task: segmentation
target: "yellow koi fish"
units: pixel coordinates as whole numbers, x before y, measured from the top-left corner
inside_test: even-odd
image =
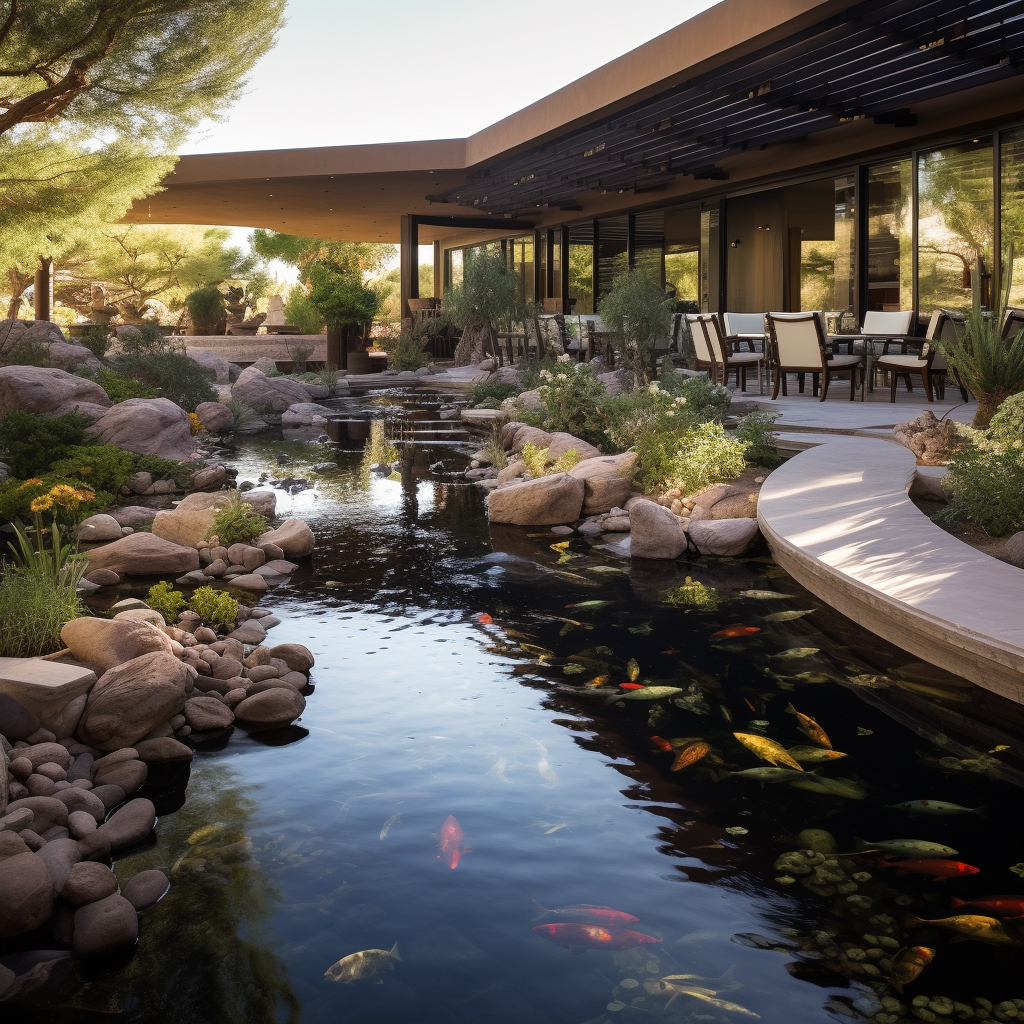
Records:
[[[803,770],[799,763],[777,742],[762,736],[734,731],[733,736],[742,744],[763,760],[776,765],[784,765],[799,771]]]

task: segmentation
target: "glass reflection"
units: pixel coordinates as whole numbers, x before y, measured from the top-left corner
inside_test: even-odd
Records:
[[[1024,128],[1001,134],[1000,142],[1001,180],[1001,212],[1002,273],[1005,287],[1006,274],[1013,272],[1009,302],[1013,305],[1024,305]],[[1011,245],[1013,249],[1013,266],[1009,267],[1010,249]]]
[[[868,283],[867,310],[894,311],[913,307],[911,211],[912,203],[911,160],[906,159],[872,167],[868,170]]]
[[[720,307],[720,251],[720,209],[718,204],[701,209],[700,262],[700,308],[702,312],[718,311]]]
[[[976,288],[983,305],[992,305],[993,193],[993,159],[991,138],[987,138],[918,155],[918,292],[920,309],[944,308],[965,309],[970,307]]]
[[[569,227],[569,312],[576,314],[592,314],[594,310],[594,231],[592,222],[583,223]]]
[[[598,285],[599,299],[608,294],[616,277],[628,268],[628,216],[601,219],[598,225]]]

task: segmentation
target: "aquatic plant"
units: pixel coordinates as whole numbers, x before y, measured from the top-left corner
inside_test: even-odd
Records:
[[[262,423],[261,419],[255,410],[237,399],[233,398],[226,403],[227,407],[231,412],[234,418],[233,429],[237,431],[243,430],[258,423]]]
[[[145,602],[154,610],[159,612],[170,625],[176,622],[179,614],[185,607],[187,603],[182,593],[175,590],[169,581],[161,581],[150,588]]]
[[[723,595],[716,589],[686,576],[684,584],[677,587],[661,591],[658,596],[659,602],[674,607],[700,608],[711,611],[715,610],[723,603]]]
[[[267,530],[268,522],[266,518],[255,511],[252,505],[242,500],[236,490],[229,497],[227,501],[222,507],[214,509],[213,517],[214,521],[213,526],[208,536],[216,535],[221,545],[227,547],[237,543],[249,544]]]
[[[203,623],[208,626],[221,625],[232,625],[237,621],[238,607],[238,602],[225,591],[217,590],[210,586],[203,586],[194,591],[188,605],[189,609],[199,615]]]

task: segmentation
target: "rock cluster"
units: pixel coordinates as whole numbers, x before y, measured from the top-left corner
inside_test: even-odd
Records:
[[[944,419],[940,420],[930,411],[926,411],[913,420],[896,425],[893,429],[894,437],[902,444],[909,448],[918,458],[919,463],[927,465],[940,465],[945,463],[951,454],[963,446],[964,440],[959,432],[958,425],[955,421]]]

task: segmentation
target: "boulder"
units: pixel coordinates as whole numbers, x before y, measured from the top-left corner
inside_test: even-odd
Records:
[[[78,863],[82,859],[76,840],[69,838],[58,838],[47,842],[45,846],[35,854],[44,862],[49,874],[52,886],[52,893],[55,898],[63,888],[70,874],[73,865]]]
[[[609,511],[625,502],[629,498],[633,470],[637,457],[635,452],[626,452],[619,455],[593,457],[579,463],[568,472],[570,476],[584,481],[584,501],[582,511],[585,515]]]
[[[42,320],[23,320],[7,318],[0,320],[0,355],[5,355],[11,352],[20,344],[48,345],[54,343],[64,343],[66,339],[60,326],[54,322]]]
[[[50,741],[43,741],[17,750],[17,757],[26,759],[34,771],[44,764],[55,764],[66,770],[72,764],[72,755],[62,744]]]
[[[176,511],[224,508],[237,493],[243,502],[250,505],[256,512],[269,518],[275,514],[276,506],[276,495],[271,491],[253,490],[240,492],[232,491],[198,492],[187,494],[176,506]]]
[[[152,534],[178,544],[195,548],[212,534],[214,527],[214,513],[212,509],[180,508],[180,504],[177,509],[157,512],[152,524]]]
[[[487,498],[488,515],[491,522],[528,526],[552,525],[572,522],[580,517],[584,496],[584,482],[565,473],[559,473],[520,483],[511,483],[490,492]]]
[[[315,538],[313,532],[303,520],[294,517],[285,520],[280,527],[263,534],[256,540],[256,545],[273,544],[280,548],[286,558],[306,557],[313,552],[315,545]]]
[[[118,809],[110,817],[96,832],[110,841],[110,848],[115,851],[138,843],[152,831],[156,821],[155,805],[147,799],[137,797]]]
[[[147,764],[163,763],[175,761],[187,762],[193,760],[193,752],[192,748],[171,737],[157,737],[136,742],[135,746],[139,759]]]
[[[171,652],[169,637],[150,623],[117,618],[110,620],[93,617],[83,617],[67,622],[61,631],[61,639],[76,660],[94,670],[99,675],[114,667],[146,655]]]
[[[195,548],[183,545],[149,533],[139,532],[88,552],[88,571],[98,568],[105,568],[123,575],[136,576],[174,574],[199,569],[199,556]]]
[[[322,426],[331,415],[335,415],[336,411],[315,403],[307,402],[300,402],[289,407],[282,416],[281,425],[286,427],[309,426],[313,425]]]
[[[197,363],[215,374],[215,383],[226,384],[230,382],[230,370],[231,364],[225,359],[213,353],[206,351],[187,351],[188,356]]]
[[[251,367],[266,375],[275,376],[278,372],[278,368],[276,360],[266,356],[259,358],[252,363]]]
[[[38,659],[0,658],[0,692],[14,699],[35,717],[44,728],[50,728],[51,723],[58,724],[63,720],[65,711],[75,698],[85,693],[95,682],[96,674],[87,668]]]
[[[34,853],[26,852],[18,854],[3,861],[3,869],[0,873],[0,939],[10,938],[41,927],[49,918],[52,911],[54,897],[51,879],[45,863]]]
[[[128,900],[116,893],[105,898],[81,907],[75,912],[72,949],[75,956],[88,957],[106,953],[134,944],[138,937],[138,918],[136,910]]]
[[[157,653],[140,657],[116,666],[105,672],[90,692],[78,733],[83,742],[102,750],[114,750],[131,745],[145,736],[154,728],[182,710],[191,681],[189,668],[170,653]]]
[[[250,724],[264,726],[284,725],[290,723],[300,716],[305,708],[305,699],[292,687],[276,687],[247,697],[235,707],[234,713],[239,720]]]
[[[196,413],[204,429],[213,434],[228,434],[234,430],[234,415],[229,407],[222,403],[216,402],[204,402],[197,406]]]
[[[151,608],[132,608],[117,612],[114,617],[114,621],[130,621],[147,623],[166,635],[166,624],[163,615],[159,612]]]
[[[122,506],[110,510],[108,514],[116,520],[120,526],[135,529],[149,525],[155,517],[157,509],[147,506]]]
[[[226,580],[229,586],[238,588],[256,593],[262,593],[269,589],[265,576],[254,573],[250,574],[247,573],[234,576]]]
[[[148,774],[148,766],[137,759],[131,759],[112,766],[101,773],[98,772],[94,780],[97,787],[111,785],[118,787],[127,795],[136,792],[144,783]]]
[[[38,796],[30,796],[10,802],[7,809],[7,815],[24,808],[31,810],[33,814],[32,830],[40,835],[55,826],[62,827],[66,824],[69,811],[66,804],[54,796],[50,797]]]
[[[89,433],[102,443],[111,444],[135,453],[157,455],[170,459],[185,460],[194,454],[196,445],[192,437],[188,413],[166,398],[145,399],[137,398],[122,402],[112,407],[89,428]]]
[[[523,424],[519,424],[511,440],[511,449],[517,453],[521,452],[527,443],[533,444],[537,448],[549,449],[554,435],[541,429]]]
[[[190,699],[185,703],[184,714],[188,725],[195,731],[201,732],[221,729],[229,727],[234,722],[234,716],[231,710],[218,698],[210,696],[197,696]]]
[[[548,446],[548,459],[553,462],[559,459],[570,450],[574,450],[580,454],[582,462],[603,455],[600,449],[570,434],[562,432],[551,433],[551,440]]]
[[[89,790],[72,787],[55,793],[54,798],[60,801],[67,807],[69,815],[76,812],[87,812],[98,822],[102,821],[107,812],[107,808],[93,788]]]
[[[1019,567],[1024,568],[1024,532],[1017,532],[1010,536],[1005,543],[1004,552],[1004,556],[1005,560]]]
[[[228,478],[227,470],[224,465],[217,463],[205,467],[194,472],[192,478],[190,487],[192,491],[204,492],[219,491]]]
[[[103,363],[85,346],[59,341],[52,341],[48,347],[50,366],[73,372],[84,369],[98,371],[103,369]]]
[[[314,659],[312,654],[305,646],[295,643],[278,644],[269,650],[271,658],[277,658],[284,662],[289,670],[298,672],[307,673],[311,670],[314,664]]]
[[[631,544],[630,548],[632,557],[665,560],[675,560],[687,549],[687,534],[677,516],[668,509],[646,498],[630,502],[629,513]]]
[[[517,459],[509,462],[507,466],[498,472],[497,481],[498,485],[503,485],[523,475],[527,472],[527,467],[525,462],[521,459]]]
[[[283,413],[292,405],[309,402],[309,392],[301,383],[282,378],[269,377],[254,365],[243,370],[231,388],[231,396],[259,413],[271,412]]]
[[[689,532],[691,538],[702,555],[735,556],[743,553],[759,531],[757,520],[749,518],[734,518],[736,519],[706,520],[691,523]]]
[[[724,498],[714,504],[710,510],[712,520],[724,520],[736,518],[756,518],[757,510],[757,492],[742,493]]]
[[[117,877],[106,865],[93,861],[81,861],[73,865],[60,894],[61,898],[75,906],[81,906],[96,902],[116,893],[118,889]]]
[[[41,727],[38,719],[26,708],[13,697],[0,691],[0,734],[13,744],[19,740],[23,740],[37,731]]]
[[[105,409],[110,407],[111,401],[101,386],[95,382],[66,372],[60,369],[18,365],[0,367],[0,417],[19,409],[49,417],[58,417],[70,412],[80,405],[100,406]]]
[[[132,877],[123,890],[123,895],[133,906],[138,913],[156,904],[166,893],[170,887],[170,883],[167,877],[162,871],[155,869],[149,869],[140,872]]]

